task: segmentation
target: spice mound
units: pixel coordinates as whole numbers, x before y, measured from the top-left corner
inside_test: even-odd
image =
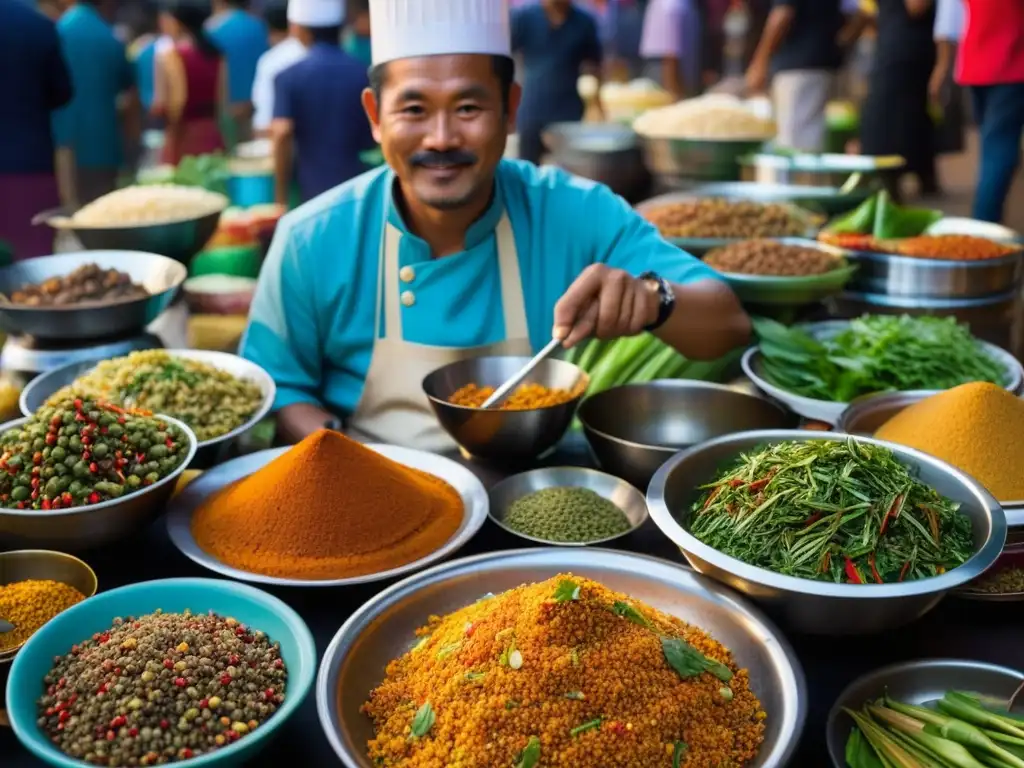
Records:
[[[970,519],[959,512],[959,505],[917,480],[889,449],[852,440],[785,441],[743,454],[708,486],[693,507],[689,529],[697,539],[723,553],[747,563],[788,576],[838,583],[892,583],[933,577],[963,564],[974,552]]]
[[[201,548],[225,564],[244,571],[284,578],[315,580],[346,578],[376,573],[405,565],[435,552],[449,540],[462,523],[464,507],[460,494],[448,483],[428,473],[403,466],[333,431],[319,430],[252,475],[234,483],[206,500],[194,513],[191,532]]]
[[[520,386],[499,405],[499,410],[529,410],[556,406],[569,402],[578,395],[580,391],[545,387],[539,384],[529,383]],[[448,398],[448,403],[466,407],[479,408],[495,391],[496,387],[483,387],[471,382],[460,388]]]
[[[953,465],[975,478],[999,500],[1008,502],[1024,499],[1024,474],[1021,470],[1021,462],[1024,455],[1024,402],[1008,391],[989,383],[976,382],[957,387],[932,396],[908,407],[891,418],[875,433],[878,438],[921,450]]]
[[[770,276],[798,277],[824,274],[845,267],[843,259],[816,248],[784,244],[769,239],[754,239],[743,241],[710,251],[704,259],[705,263],[722,273]]]
[[[12,304],[34,307],[67,306],[77,304],[109,302],[143,298],[151,295],[143,286],[133,283],[130,275],[114,269],[102,269],[93,262],[79,267],[66,276],[51,278],[39,284],[28,284],[13,292],[10,298]]]
[[[612,502],[590,489],[577,487],[554,487],[540,490],[519,499],[512,503],[503,521],[507,526],[520,533],[547,541],[580,543],[605,539],[627,532],[630,528],[630,523],[624,512]]]
[[[372,719],[376,734],[367,747],[372,763],[387,768],[534,766],[585,766],[589,768],[624,768],[744,766],[754,759],[764,738],[765,713],[749,686],[748,672],[737,667],[729,651],[698,628],[588,580],[562,574],[549,580],[488,597],[443,618],[432,616],[415,648],[387,666],[385,680],[371,693],[362,710]]]
[[[185,422],[195,433],[199,441],[213,439],[229,432],[244,424],[262,405],[264,397],[259,386],[200,361],[175,357],[162,350],[148,350],[101,362],[96,367],[50,397],[46,404],[55,405],[74,397],[101,399],[128,407],[135,407],[166,414]]]
[[[735,201],[711,198],[665,204],[644,212],[644,217],[658,228],[664,238],[758,238],[802,235],[808,228],[807,223],[801,220],[790,207],[778,204],[763,204],[746,201]]]
[[[278,643],[272,642],[264,633],[215,614],[165,613],[158,611],[147,616],[115,618],[111,627],[72,647],[68,654],[58,658],[44,680],[45,693],[38,701],[38,724],[56,747],[69,756],[96,766],[149,766],[185,760],[207,754],[244,737],[272,717],[286,698],[287,672]]]
[[[85,599],[84,595],[70,585],[50,580],[26,580],[0,586],[0,617],[15,626],[14,630],[0,634],[0,652],[16,648],[26,642],[30,636],[58,614]]]
[[[90,400],[75,399],[56,407],[42,407],[24,424],[0,435],[0,507],[39,510],[55,510],[95,504],[117,498],[153,484],[176,471],[188,454],[190,443],[180,429],[153,416]]]
[[[979,579],[972,582],[966,587],[965,591],[995,595],[1024,595],[1024,560],[1021,560],[1021,564],[1002,567],[998,565]]]
[[[896,242],[891,250],[900,255],[912,257],[946,260],[960,260],[975,261],[1001,258],[1021,251],[1020,245],[1002,243],[976,236],[949,234],[950,235],[923,235],[909,238]]]

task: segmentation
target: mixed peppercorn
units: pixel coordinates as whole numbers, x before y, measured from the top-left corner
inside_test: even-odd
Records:
[[[55,660],[55,666],[44,679],[45,693],[38,701],[38,725],[56,747],[71,757],[101,766],[150,766],[190,759],[228,745],[250,733],[274,714],[286,698],[287,671],[278,646],[263,633],[217,614],[166,613],[158,612],[137,618],[114,618],[112,627],[71,648],[70,653]]]
[[[145,412],[122,409],[106,403],[77,399],[54,407],[43,407],[23,425],[0,435],[0,507],[50,511],[100,503],[146,487],[173,473],[188,454],[188,440],[181,430]]]

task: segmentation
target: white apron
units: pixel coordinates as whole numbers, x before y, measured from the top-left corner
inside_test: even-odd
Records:
[[[350,432],[373,441],[437,452],[455,449],[457,445],[439,425],[422,388],[422,380],[434,370],[453,362],[481,356],[502,355],[528,356],[533,354],[530,342],[517,252],[510,222],[506,212],[497,225],[496,237],[506,340],[498,343],[468,348],[434,346],[407,342],[403,338],[401,304],[411,305],[415,300],[415,270],[411,268],[399,269],[399,250],[402,233],[385,219],[380,252],[373,352],[361,397],[347,425]],[[383,295],[385,334],[380,336],[381,299]]]

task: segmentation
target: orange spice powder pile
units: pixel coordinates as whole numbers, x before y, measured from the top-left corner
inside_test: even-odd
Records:
[[[208,499],[192,516],[192,534],[201,548],[225,564],[245,571],[277,577],[314,580],[355,577],[384,571],[415,561],[437,550],[456,532],[463,518],[463,502],[455,488],[435,476],[399,464],[335,432],[321,429],[255,473],[232,484]]]

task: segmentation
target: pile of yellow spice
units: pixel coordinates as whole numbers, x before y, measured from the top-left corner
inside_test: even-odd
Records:
[[[494,768],[498,766],[576,766],[590,768],[682,768],[741,767],[754,760],[763,741],[766,715],[749,686],[748,672],[737,667],[728,650],[697,628],[589,580],[565,574],[541,583],[519,587],[498,596],[489,596],[444,618],[431,617],[417,646],[387,667],[385,679],[362,707],[375,725],[375,737],[368,744],[369,757],[375,766],[411,768]]]
[[[16,648],[26,642],[31,635],[58,614],[86,598],[75,588],[60,582],[49,580],[26,580],[0,586],[0,617],[14,625],[14,630],[0,634],[0,652]]]

